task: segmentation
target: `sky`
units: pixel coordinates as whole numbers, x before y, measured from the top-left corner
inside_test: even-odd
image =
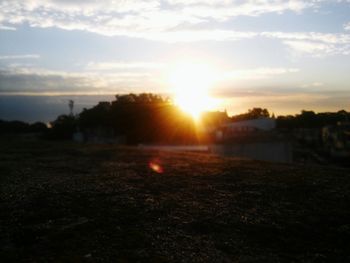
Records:
[[[302,110],[327,111],[350,110],[350,0],[289,0],[248,0],[150,0],[146,1],[126,0],[99,0],[20,0],[0,1],[0,119],[38,120],[45,121],[53,120],[59,113],[69,113],[68,100],[73,98],[76,103],[75,111],[79,112],[83,107],[91,107],[100,100],[113,100],[115,94],[127,93],[152,92],[171,96],[173,91],[170,79],[173,72],[186,65],[205,65],[212,75],[209,92],[211,97],[217,99],[216,110],[227,110],[231,115],[244,112],[253,107],[263,107],[276,114],[296,114]]]

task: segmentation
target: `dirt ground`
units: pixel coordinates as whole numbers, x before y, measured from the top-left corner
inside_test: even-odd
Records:
[[[326,167],[277,164],[218,157],[206,154],[150,151],[107,145],[84,145],[56,142],[21,142],[14,140],[0,140],[0,262],[350,262],[350,170]]]

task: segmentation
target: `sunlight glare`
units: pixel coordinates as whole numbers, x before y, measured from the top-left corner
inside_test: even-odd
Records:
[[[213,109],[216,105],[215,100],[209,96],[209,91],[212,87],[216,79],[216,74],[214,69],[205,64],[185,63],[178,63],[171,71],[169,75],[169,80],[174,96],[174,102],[184,111],[192,115],[195,120],[198,120],[200,114],[204,111]]]

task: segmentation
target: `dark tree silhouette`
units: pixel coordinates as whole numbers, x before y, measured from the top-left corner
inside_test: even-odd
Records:
[[[41,122],[37,122],[35,123],[30,125],[29,127],[29,131],[35,133],[43,133],[47,132],[48,129],[46,124],[45,124]]]
[[[37,122],[33,124],[29,124],[21,121],[6,121],[0,120],[0,134],[15,134],[32,133],[43,134],[48,131],[47,130],[47,126],[43,123],[41,122]]]
[[[55,121],[51,122],[52,129],[51,127],[49,134],[48,132],[48,137],[52,139],[61,139],[68,140],[72,139],[72,134],[76,131],[77,127],[77,121],[75,117],[70,115],[60,115]]]
[[[245,113],[233,116],[231,118],[232,121],[239,121],[253,119],[264,117],[270,117],[269,111],[267,109],[263,108],[255,107],[257,108],[249,109],[247,113]]]
[[[90,109],[85,109],[79,116],[79,124],[82,129],[94,127],[100,127],[113,128],[115,135],[126,136],[127,142],[132,144],[139,143],[192,143],[196,141],[196,131],[194,122],[190,116],[183,113],[166,98],[150,93],[143,93],[141,94],[136,94],[116,95],[116,100],[111,102],[102,102]]]
[[[3,134],[16,134],[29,132],[29,124],[21,121],[4,121],[0,120],[0,133]]]
[[[332,112],[317,113],[310,111],[302,110],[301,114],[284,116],[278,116],[277,121],[277,128],[286,128],[290,129],[297,128],[321,128],[328,125],[335,125],[339,122],[348,122],[350,117],[350,113],[349,113],[344,110],[332,113]]]

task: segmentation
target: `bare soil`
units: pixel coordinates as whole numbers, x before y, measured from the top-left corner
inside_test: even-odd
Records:
[[[318,166],[307,166],[261,162],[218,157],[208,154],[152,151],[106,145],[83,145],[55,142],[27,142],[12,140],[0,140],[0,262],[350,262],[350,170]],[[163,173],[158,173],[150,169],[149,165],[152,161],[161,166]]]

